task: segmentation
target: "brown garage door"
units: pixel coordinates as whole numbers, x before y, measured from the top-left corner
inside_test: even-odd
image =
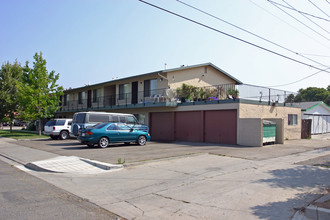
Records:
[[[214,111],[205,111],[204,120],[204,127],[205,131],[204,136],[204,140],[205,142],[225,144],[236,144],[237,142],[237,111],[235,110],[216,110]]]
[[[175,123],[175,134],[176,140],[183,141],[203,142],[202,131],[202,127],[203,123],[202,112],[200,111],[189,111],[185,112],[176,112]]]
[[[174,116],[175,112],[156,112],[150,114],[151,121],[150,126],[151,132],[150,130],[152,140],[174,141]]]
[[[211,110],[209,111],[196,111],[174,112],[158,112],[150,113],[150,129],[152,140],[167,141],[181,141],[204,142],[227,144],[237,144],[237,110]]]

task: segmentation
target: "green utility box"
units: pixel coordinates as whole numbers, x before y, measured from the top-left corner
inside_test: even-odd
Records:
[[[276,123],[271,121],[265,120],[263,120],[263,144],[267,144],[271,143],[275,144],[276,132]]]

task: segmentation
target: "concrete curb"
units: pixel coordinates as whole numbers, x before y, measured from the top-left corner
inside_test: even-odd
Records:
[[[295,220],[329,220],[330,218],[330,209],[317,206],[316,204],[321,204],[324,202],[325,202],[330,199],[330,194],[327,194],[318,199],[310,205],[308,206],[304,209],[296,212],[292,219]]]
[[[117,165],[105,163],[88,159],[78,157],[74,156],[60,156],[49,159],[31,162],[24,165],[28,169],[41,172],[60,173],[71,173],[90,174],[94,174],[108,171],[119,170],[125,167],[122,165]]]

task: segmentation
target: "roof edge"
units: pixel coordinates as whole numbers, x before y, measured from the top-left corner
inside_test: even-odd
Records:
[[[330,108],[327,104],[322,101],[320,101],[320,102],[310,107],[305,110],[306,111],[310,110],[318,106],[323,104],[325,106],[329,108]]]

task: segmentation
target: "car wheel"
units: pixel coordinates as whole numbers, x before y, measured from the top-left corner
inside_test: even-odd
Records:
[[[94,144],[90,143],[88,143],[87,146],[90,147],[94,147]]]
[[[67,131],[61,131],[60,134],[60,139],[63,140],[67,139],[69,134],[68,133]]]
[[[142,135],[140,136],[139,137],[137,141],[137,144],[141,146],[145,145],[146,143],[146,137]]]
[[[50,135],[51,139],[55,140],[58,139],[58,136],[56,136]]]
[[[109,143],[109,139],[107,137],[103,137],[99,139],[98,144],[99,147],[104,148],[108,147]]]

